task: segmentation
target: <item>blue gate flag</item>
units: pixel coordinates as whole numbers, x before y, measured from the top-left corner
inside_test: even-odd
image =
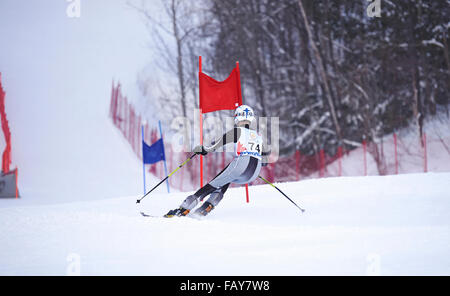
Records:
[[[164,146],[162,138],[158,140],[150,146],[148,145],[143,141],[142,140],[143,150],[143,163],[146,164],[153,164],[161,160],[165,160]]]

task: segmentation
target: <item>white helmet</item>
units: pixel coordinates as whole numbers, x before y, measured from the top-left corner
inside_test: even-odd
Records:
[[[247,120],[247,121],[252,122],[254,118],[254,112],[252,108],[246,105],[241,105],[235,109],[235,124],[238,124],[239,122]]]

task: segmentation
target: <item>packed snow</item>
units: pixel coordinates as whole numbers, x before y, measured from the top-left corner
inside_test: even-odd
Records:
[[[450,196],[448,188],[450,173],[429,173],[392,176],[350,177],[318,179],[276,185],[307,211],[303,214],[277,191],[268,185],[250,186],[250,204],[245,202],[244,188],[230,188],[222,202],[209,216],[199,220],[187,217],[177,218],[141,217],[140,210],[157,217],[178,206],[188,193],[161,193],[149,195],[139,206],[134,201],[140,196],[130,196],[106,200],[77,202],[52,205],[3,207],[0,211],[1,238],[0,275],[60,275],[71,274],[75,258],[78,274],[85,275],[367,275],[450,275],[450,259],[448,255],[450,243]]]

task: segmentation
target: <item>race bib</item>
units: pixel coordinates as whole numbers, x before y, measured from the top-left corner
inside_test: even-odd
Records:
[[[244,155],[249,155],[261,159],[262,147],[262,137],[255,131],[244,128],[240,128],[241,133],[239,138],[237,142],[235,151],[237,156]]]

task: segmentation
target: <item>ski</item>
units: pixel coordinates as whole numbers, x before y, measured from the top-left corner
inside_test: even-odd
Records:
[[[141,211],[140,213],[143,217],[154,218],[165,218],[170,219],[169,217],[153,215],[147,214]],[[180,216],[182,217],[175,216],[170,218],[181,218],[185,217],[197,220],[201,220],[202,217],[200,217],[196,215],[188,215],[184,216]]]
[[[144,217],[160,218],[164,218],[164,216],[160,216],[150,215],[143,212],[140,212],[140,214]]]

